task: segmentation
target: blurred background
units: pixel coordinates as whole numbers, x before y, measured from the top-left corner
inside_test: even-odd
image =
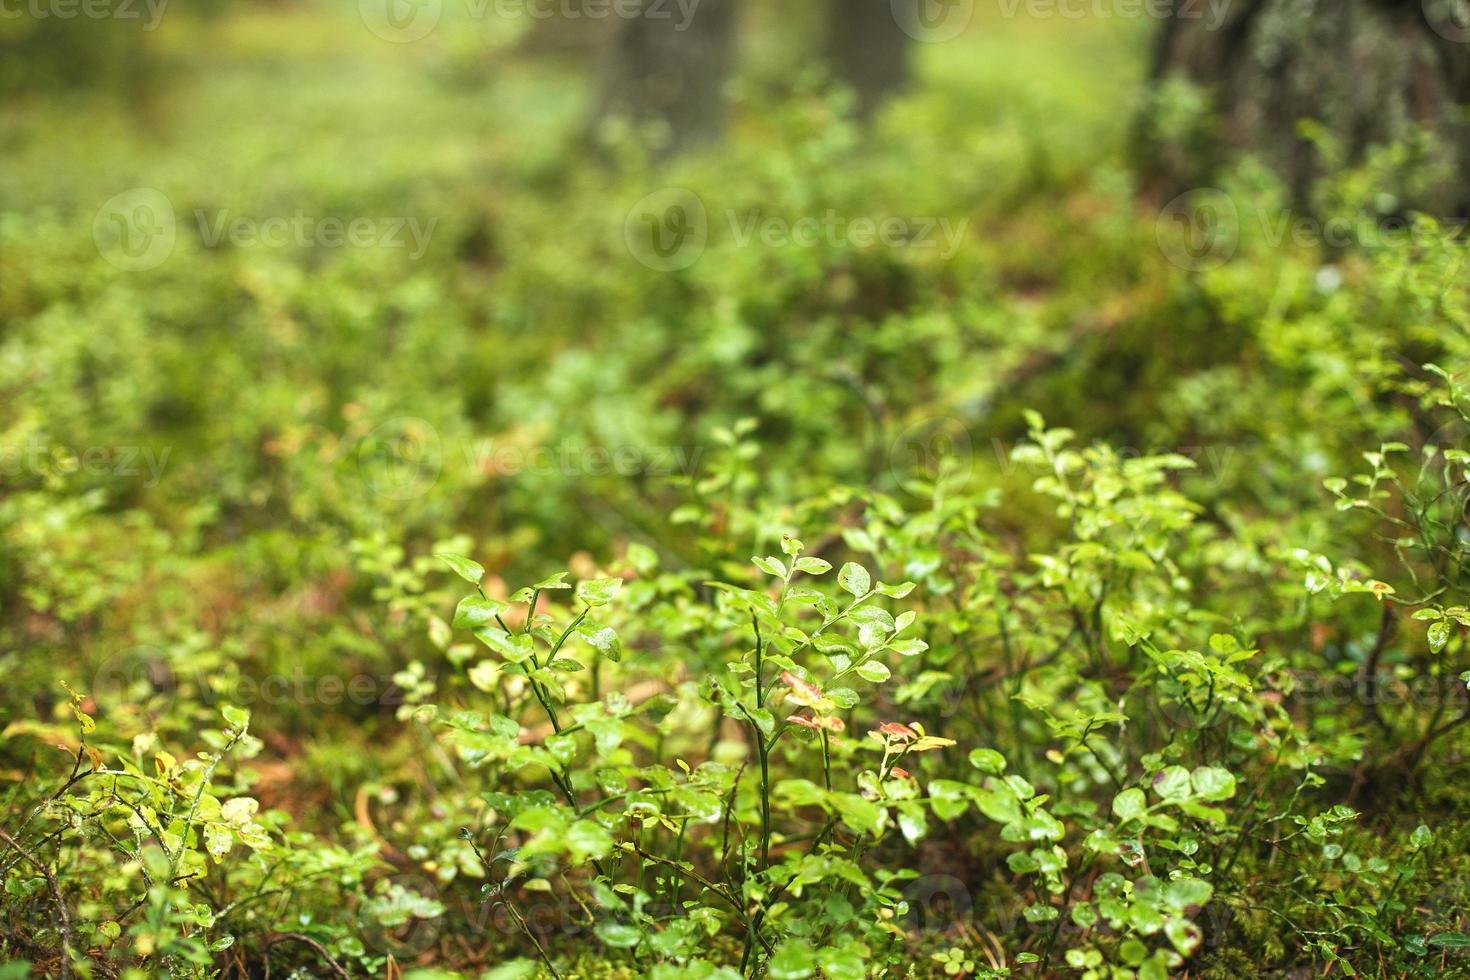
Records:
[[[429,555],[473,553],[501,589],[571,566],[576,576],[648,548],[667,569],[743,576],[752,543],[796,522],[798,500],[840,511],[846,484],[925,504],[941,469],[972,487],[1027,488],[1035,477],[1008,456],[1026,430],[1022,409],[1128,450],[1182,452],[1198,465],[1179,482],[1209,518],[1246,542],[1329,540],[1320,483],[1420,418],[1377,386],[1395,365],[1464,353],[1463,215],[1470,214],[1470,20],[1461,0],[1310,2],[1277,0],[409,0],[0,0],[0,668],[10,680],[0,708],[15,724],[66,717],[60,672],[123,729],[187,736],[249,677],[351,673],[382,679],[396,699],[254,701],[270,759],[256,764],[253,794],[323,833],[430,781],[436,760],[397,710],[439,655],[431,625],[452,592]],[[1036,500],[999,509],[993,523],[1024,549],[1053,508]]]
[[[1330,17],[1309,3],[1138,0],[874,0],[786,5],[750,0],[370,0],[348,3],[8,0],[0,19],[0,325],[0,430],[9,493],[65,487],[65,503],[7,502],[140,542],[181,537],[195,550],[250,548],[264,562],[337,564],[323,540],[440,535],[473,528],[509,564],[659,533],[671,483],[719,451],[711,428],[760,417],[770,500],[846,478],[887,486],[952,443],[993,464],[989,440],[1022,432],[1018,406],[1039,403],[1085,432],[1137,445],[1209,442],[1210,413],[1161,411],[1176,378],[1249,345],[1190,284],[1192,273],[1240,274],[1249,254],[1303,253],[1327,265],[1415,213],[1464,214],[1468,60],[1462,4],[1352,2]],[[11,543],[0,579],[55,604],[100,605],[118,575],[88,562],[93,546],[54,555],[54,582],[18,575],[30,547]],[[221,562],[226,577],[254,563]]]

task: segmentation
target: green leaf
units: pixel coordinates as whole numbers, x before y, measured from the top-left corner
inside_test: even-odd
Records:
[[[623,583],[620,578],[600,578],[583,581],[576,587],[575,598],[589,607],[596,607],[608,604],[618,593]]]
[[[1165,923],[1164,930],[1167,937],[1181,955],[1189,956],[1198,948],[1203,938],[1200,929],[1190,920],[1182,918],[1169,918]]]
[[[1039,870],[1041,866],[1039,861],[1030,852],[1015,852],[1008,855],[1006,864],[1016,874],[1032,874]]]
[[[917,655],[928,649],[928,645],[925,641],[917,639],[906,639],[896,641],[889,645],[889,649],[900,656],[909,657]]]
[[[221,707],[221,714],[228,724],[236,730],[242,732],[248,727],[250,712],[241,708],[229,705]]]
[[[759,569],[765,573],[784,580],[787,576],[787,570],[781,561],[774,557],[761,557],[757,556],[750,559]]]
[[[833,793],[831,799],[846,825],[857,833],[879,834],[883,828],[886,816],[886,810],[875,803],[856,794],[848,793]]]
[[[1220,801],[1233,797],[1236,791],[1236,779],[1232,773],[1222,768],[1214,767],[1198,767],[1190,774],[1194,793],[1201,798],[1211,801]]]
[[[576,628],[576,633],[600,655],[613,662],[620,662],[622,650],[620,639],[613,629],[585,618]]]
[[[1183,799],[1189,797],[1192,792],[1192,785],[1189,771],[1181,766],[1174,765],[1166,768],[1155,775],[1153,779],[1152,786],[1155,792],[1165,799]]]
[[[826,980],[862,980],[867,974],[868,970],[866,957],[856,949],[845,949],[825,948],[818,953],[818,963]]]
[[[905,840],[911,845],[915,844],[925,836],[928,828],[926,816],[922,804],[911,801],[906,801],[899,804],[898,809],[898,826]]]
[[[871,578],[867,570],[861,566],[854,563],[848,562],[842,566],[838,576],[839,585],[846,591],[855,596],[864,596],[871,590]]]
[[[1441,620],[1430,625],[1427,631],[1427,637],[1431,653],[1439,653],[1446,647],[1451,635],[1451,623],[1446,620]]]
[[[969,808],[970,802],[969,786],[964,783],[948,780],[934,780],[929,785],[930,804],[936,817],[942,820],[951,820],[963,814]]]
[[[557,573],[534,584],[531,588],[539,591],[571,589],[571,585],[563,581],[568,573],[564,571]]]
[[[1145,794],[1142,790],[1135,787],[1124,790],[1115,796],[1112,803],[1112,812],[1122,821],[1140,818],[1147,812],[1147,802]]]
[[[858,666],[854,671],[862,678],[873,683],[881,683],[889,679],[891,673],[888,667],[879,661],[870,660]]]
[[[1470,948],[1470,935],[1462,933],[1451,933],[1447,932],[1434,935],[1428,938],[1427,945],[1442,948]]]
[[[520,663],[529,659],[534,651],[532,637],[523,633],[508,634],[497,626],[490,626],[475,631],[476,638],[511,663]]]
[[[485,573],[485,569],[478,563],[466,557],[453,554],[442,553],[435,556],[446,563],[460,577],[473,584],[479,584]]]
[[[204,841],[207,852],[218,862],[231,851],[234,845],[234,836],[227,825],[216,823],[208,823],[204,829]]]
[[[831,563],[815,556],[806,556],[795,559],[794,566],[795,570],[814,575],[824,574],[832,568]]]
[[[778,947],[775,953],[767,963],[767,974],[770,980],[803,980],[813,975],[816,961],[815,951],[807,944],[796,941],[787,941]]]
[[[1006,761],[1003,755],[994,749],[984,748],[978,748],[971,751],[969,755],[969,760],[972,766],[985,773],[993,775],[1001,775],[1006,767]]]
[[[617,948],[631,948],[637,946],[643,938],[642,932],[633,926],[624,923],[614,922],[603,922],[598,925],[595,930],[596,935],[607,945]]]
[[[1192,908],[1203,908],[1213,896],[1213,888],[1208,881],[1191,877],[1183,877],[1169,880],[1164,888],[1163,898],[1165,906],[1178,912],[1183,912]]]
[[[452,622],[453,627],[457,629],[476,630],[496,623],[496,617],[508,608],[507,604],[475,594],[465,597],[457,605]]]
[[[905,582],[896,585],[880,583],[875,589],[878,593],[891,598],[900,599],[905,597],[912,592],[915,587],[915,583],[911,582]]]

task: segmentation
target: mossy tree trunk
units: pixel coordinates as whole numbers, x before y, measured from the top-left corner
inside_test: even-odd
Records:
[[[736,0],[701,0],[688,8],[667,0],[645,0],[643,16],[628,19],[622,26],[608,65],[600,104],[593,124],[611,116],[624,116],[640,123],[660,123],[667,128],[667,152],[716,139],[723,133],[725,117],[724,86],[732,68],[736,36]]]
[[[671,0],[644,0],[645,15],[623,21],[608,57],[601,97],[591,122],[594,128],[610,117],[628,118],[639,124],[660,123],[667,132],[667,153],[718,139],[723,133],[725,117],[724,86],[734,67],[740,0],[700,0],[690,5]],[[829,0],[825,9],[826,27],[825,54],[834,78],[855,91],[859,115],[865,117],[908,80],[909,37],[900,26],[889,0]],[[796,18],[796,13],[777,10],[775,16]]]
[[[1297,200],[1305,202],[1310,184],[1338,159],[1352,166],[1363,162],[1372,148],[1413,138],[1417,132],[1433,132],[1435,145],[1400,163],[1394,186],[1382,188],[1404,208],[1418,207],[1438,214],[1464,214],[1470,198],[1470,128],[1464,107],[1470,100],[1470,38],[1464,0],[1233,0],[1219,20],[1205,0],[1175,0],[1173,17],[1166,22],[1156,42],[1150,100],[1140,117],[1139,148],[1147,184],[1162,196],[1206,184],[1233,150],[1254,152],[1278,172]],[[1339,152],[1325,152],[1298,127],[1301,120],[1312,120]],[[1191,92],[1207,96],[1203,104],[1192,102]]]
[[[871,114],[883,100],[901,87],[908,79],[909,37],[900,27],[889,0],[829,0],[827,54],[834,77],[851,88],[856,94],[859,114],[865,117]]]

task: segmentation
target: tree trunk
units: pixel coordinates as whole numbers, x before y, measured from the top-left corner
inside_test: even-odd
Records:
[[[908,36],[901,28],[893,10],[891,0],[828,0],[828,56],[834,76],[856,92],[859,115],[868,117],[883,99],[901,87],[908,79]]]
[[[1311,183],[1338,163],[1360,164],[1371,148],[1410,138],[1420,126],[1435,134],[1435,145],[1394,168],[1396,186],[1383,188],[1402,210],[1416,208],[1442,215],[1463,215],[1470,204],[1470,125],[1459,106],[1470,101],[1470,30],[1465,27],[1466,0],[1236,0],[1226,7],[1220,24],[1207,0],[1175,0],[1173,14],[1158,37],[1154,54],[1152,95],[1139,120],[1138,143],[1146,186],[1163,197],[1206,184],[1232,150],[1254,152],[1279,173],[1299,204],[1305,203]],[[1298,123],[1310,119],[1338,150],[1327,152],[1303,135]],[[1192,103],[1192,91],[1206,94],[1205,105]],[[1175,84],[1178,79],[1193,83],[1197,90]]]
[[[593,122],[595,126],[608,117],[625,116],[638,123],[662,123],[667,129],[666,153],[720,137],[725,117],[723,89],[731,68],[734,47],[736,0],[703,0],[691,5],[651,0],[644,5],[643,15],[625,21],[610,57],[602,100]]]

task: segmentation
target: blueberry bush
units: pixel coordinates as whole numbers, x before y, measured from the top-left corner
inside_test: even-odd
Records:
[[[868,121],[843,87],[793,52],[774,4],[747,27],[761,51],[730,80],[731,130],[722,146],[663,154],[658,132],[616,123],[585,131],[598,74],[547,26],[452,9],[424,40],[385,39],[348,6],[304,2],[182,11],[112,53],[146,50],[147,77],[89,92],[49,83],[0,109],[0,814],[0,977],[657,978],[1077,977],[1470,976],[1470,284],[1463,221],[1404,210],[1389,188],[1412,182],[1425,143],[1385,145],[1356,160],[1304,125],[1337,165],[1301,198],[1249,152],[1174,202],[1153,199],[1129,160],[1129,110],[1149,95],[1201,123],[1209,106],[1188,86],[1147,93],[1148,23],[1021,17],[981,9],[963,38],[918,46],[914,83]]]

